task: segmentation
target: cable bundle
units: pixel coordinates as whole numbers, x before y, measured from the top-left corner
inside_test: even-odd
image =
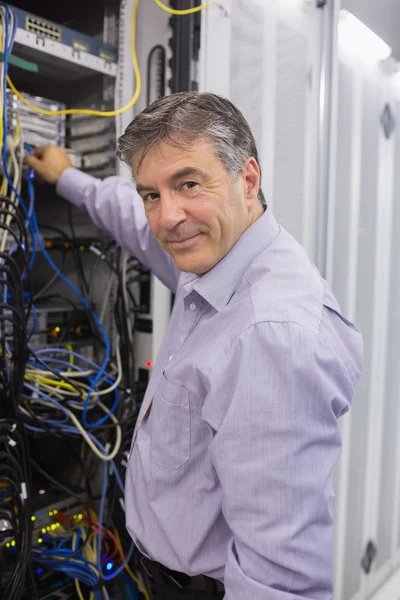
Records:
[[[29,211],[20,203],[21,175],[21,156],[16,157],[21,145],[18,127],[12,136],[7,136],[7,105],[5,80],[7,69],[6,59],[0,68],[2,95],[0,122],[0,141],[4,176],[0,188],[0,523],[0,544],[8,535],[13,534],[13,551],[7,562],[0,561],[0,588],[6,600],[16,600],[21,597],[27,573],[32,575],[30,554],[32,537],[30,495],[30,474],[27,442],[19,411],[26,361],[28,356],[27,341],[28,337],[27,322],[31,309],[25,290],[29,290],[29,270],[35,255],[29,256],[28,247],[30,242],[29,227],[25,219]],[[0,45],[5,57],[10,51],[15,33],[15,22],[8,9],[0,5],[0,24],[3,34]],[[10,239],[11,247],[6,247]]]
[[[140,270],[138,264],[113,245],[100,252],[100,259],[108,264],[113,274],[111,281],[117,283],[117,295],[114,313],[118,331],[112,356],[110,341],[102,323],[111,301],[111,285],[105,298],[99,319],[92,307],[89,284],[79,289],[63,274],[63,264],[57,267],[44,244],[36,218],[33,174],[25,172],[23,167],[24,145],[19,125],[9,128],[6,87],[8,63],[16,27],[12,11],[0,2],[0,44],[5,60],[0,66],[0,82],[2,98],[0,105],[0,139],[4,178],[0,186],[0,527],[0,596],[10,600],[39,598],[40,581],[37,574],[43,570],[61,572],[74,579],[78,596],[84,598],[81,583],[89,590],[91,600],[109,599],[108,588],[126,571],[148,599],[147,593],[128,567],[134,547],[132,542],[122,542],[113,520],[117,500],[123,506],[124,487],[119,472],[121,446],[126,445],[125,426],[130,429],[136,410],[133,395],[133,358],[132,339],[137,308],[130,287]],[[79,305],[86,313],[98,351],[94,361],[69,346],[33,349],[29,343],[37,327],[35,302],[51,291],[53,284],[59,279],[73,291]],[[79,445],[77,461],[81,466],[87,501],[67,486],[52,477],[33,457],[30,449],[36,436],[51,440],[67,440],[73,450]],[[82,518],[77,520],[61,513],[51,529],[39,537],[31,531],[35,518],[31,510],[32,490],[29,464],[33,465],[36,474],[46,479],[50,487],[83,502]],[[32,297],[31,274],[39,251],[55,273],[43,289]],[[94,460],[95,465],[102,464],[103,478],[100,496],[93,496],[86,465]],[[74,243],[74,255],[81,280],[85,279],[78,249]],[[70,220],[72,242],[75,234]]]

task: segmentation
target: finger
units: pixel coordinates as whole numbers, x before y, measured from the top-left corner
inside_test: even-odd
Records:
[[[26,157],[24,162],[37,174],[41,176],[44,176],[46,168],[42,160],[39,159],[32,155],[30,155]]]
[[[29,166],[32,168],[36,167],[38,162],[39,164],[41,161],[32,154],[31,155],[27,155],[24,159],[24,162]]]
[[[32,154],[33,156],[38,158],[42,158],[47,146],[41,146],[43,147],[38,147],[33,149]]]

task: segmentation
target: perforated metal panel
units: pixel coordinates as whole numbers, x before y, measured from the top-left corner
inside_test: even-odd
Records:
[[[378,154],[379,132],[378,128],[379,98],[377,86],[372,82],[364,81],[363,94],[364,98],[363,115],[361,180],[359,234],[359,257],[357,277],[357,288],[356,321],[364,335],[364,371],[359,383],[352,411],[352,428],[350,448],[349,481],[347,518],[348,526],[346,545],[346,557],[344,583],[344,600],[352,598],[359,589],[361,573],[361,559],[363,552],[363,524],[365,500],[366,460],[366,448],[368,444],[368,420],[370,396],[370,385],[372,342],[372,332],[371,321],[374,309],[374,284],[376,276],[376,232],[378,165]],[[342,132],[348,140],[349,132]]]
[[[264,70],[264,6],[250,0],[237,0],[233,3],[231,16],[232,26],[231,57],[231,101],[242,111],[249,123],[256,140],[257,146],[261,152],[263,120],[263,92]]]
[[[380,568],[392,558],[393,522],[396,499],[396,473],[397,463],[396,458],[399,441],[399,427],[400,405],[399,399],[400,381],[399,359],[400,354],[400,267],[398,258],[399,250],[398,232],[400,231],[400,204],[398,200],[400,188],[400,135],[396,135],[396,143],[394,188],[395,192],[393,208],[390,278],[389,307],[389,323],[387,343],[386,378],[385,392],[382,401],[384,408],[384,433],[382,437],[382,451],[380,467],[378,525],[377,530],[377,546],[379,551],[377,557],[376,567]],[[398,104],[396,117],[399,124],[400,117],[400,107]]]
[[[338,239],[340,235],[340,243],[334,245],[334,258],[333,285],[338,302],[344,311],[348,311],[348,297],[349,280],[348,276],[349,254],[349,228],[350,222],[348,212],[351,192],[352,158],[353,145],[354,141],[341,134],[338,138],[338,145],[336,175],[335,232]],[[353,96],[353,72],[349,66],[343,64],[340,66],[339,79],[338,129],[341,132],[349,132],[352,128],[352,121],[354,117],[352,108]]]
[[[364,368],[350,415],[344,419],[344,443],[337,495],[340,499],[337,524],[337,587],[335,591],[337,600],[362,600],[371,596],[396,568],[400,559],[400,407],[399,399],[400,379],[399,363],[400,349],[400,270],[398,258],[398,232],[400,225],[400,205],[398,201],[400,186],[400,106],[394,101],[395,93],[390,76],[379,67],[367,66],[343,54],[339,80],[338,141],[336,167],[336,190],[334,219],[332,284],[346,314],[357,323],[364,336]],[[364,574],[361,563],[370,542],[376,547],[376,556]],[[385,131],[381,118],[385,108],[394,114],[397,126]]]
[[[282,223],[298,241],[302,241],[305,165],[304,161],[305,147],[306,92],[307,84],[307,39],[300,33],[283,23],[279,23],[277,33],[276,80],[276,120],[274,212],[278,222]]]

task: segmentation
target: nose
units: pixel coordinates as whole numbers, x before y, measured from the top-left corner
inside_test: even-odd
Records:
[[[170,192],[166,192],[160,195],[160,223],[163,228],[168,231],[173,229],[186,220],[187,216],[185,211],[181,203],[178,198],[176,198],[174,194]]]

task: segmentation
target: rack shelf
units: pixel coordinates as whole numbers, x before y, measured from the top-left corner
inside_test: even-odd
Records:
[[[40,74],[46,76],[46,75],[53,78],[56,71],[58,80],[62,80],[63,83],[73,83],[95,73],[116,77],[117,71],[117,63],[90,53],[28,31],[18,28],[13,49],[13,54],[24,59],[38,64]]]

